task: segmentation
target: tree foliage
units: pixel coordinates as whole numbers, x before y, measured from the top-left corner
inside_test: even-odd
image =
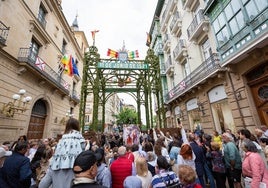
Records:
[[[120,113],[116,115],[116,117],[117,121],[116,119],[117,124],[137,124],[138,122],[138,115],[136,111],[132,109],[128,108],[124,108]]]

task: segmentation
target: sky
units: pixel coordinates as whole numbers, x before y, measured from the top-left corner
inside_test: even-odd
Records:
[[[99,51],[101,58],[108,58],[106,56],[108,48],[115,50],[121,49],[123,45],[123,40],[125,43],[126,49],[130,51],[139,50],[140,60],[145,58],[148,47],[145,45],[147,36],[145,32],[149,32],[155,10],[157,4],[157,0],[62,0],[62,9],[70,26],[78,13],[78,21],[79,29],[85,32],[89,45],[94,44],[91,35],[91,31],[96,30],[100,30],[96,35],[96,39],[95,44]]]
[[[62,9],[70,26],[73,22],[77,14],[78,16],[78,22],[79,30],[84,31],[90,46],[93,42],[90,31],[99,30],[95,37],[95,45],[98,49],[101,58],[109,58],[106,56],[108,48],[117,51],[122,48],[124,43],[127,50],[131,51],[138,50],[140,58],[137,59],[145,59],[148,48],[145,44],[147,37],[146,32],[149,32],[158,0],[62,0]],[[124,99],[125,103],[136,105],[136,103],[129,94],[119,94],[119,97]],[[142,116],[143,121],[144,123],[144,118]]]

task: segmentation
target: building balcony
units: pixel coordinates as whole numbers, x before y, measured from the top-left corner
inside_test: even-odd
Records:
[[[187,53],[186,44],[185,40],[181,39],[180,39],[178,43],[173,52],[173,56],[176,61],[178,61],[182,59],[182,58],[187,56]]]
[[[183,9],[189,11],[193,11],[196,6],[197,6],[198,2],[198,0],[182,0],[183,5]]]
[[[71,99],[72,100],[77,104],[80,102],[80,97],[77,91],[76,90],[72,90]]]
[[[0,47],[2,47],[6,46],[6,41],[8,36],[9,30],[10,28],[6,26],[3,22],[0,21]]]
[[[61,92],[63,96],[65,95],[69,95],[70,91],[70,84],[67,82],[55,71],[39,57],[33,53],[32,54],[31,48],[20,48],[18,58],[19,64],[21,65],[17,73],[20,74],[24,73],[26,70],[30,70],[38,77],[40,86],[41,85],[47,83],[49,83],[55,87],[54,91],[58,91]]]
[[[209,29],[209,19],[203,14],[203,10],[201,8],[195,16],[193,20],[187,30],[187,34],[188,34],[189,41],[194,41],[196,42],[200,35],[207,32]]]
[[[155,46],[155,50],[154,48],[156,55],[160,55],[164,54],[163,49],[163,43],[162,42],[158,42]]]
[[[178,0],[169,0],[167,6],[167,8],[166,8],[169,13],[174,14],[176,12],[177,8],[177,6]]]
[[[169,14],[166,9],[165,9],[162,15],[160,21],[161,19],[160,26],[161,31],[165,33],[167,30],[167,23],[165,22],[167,14],[168,15]]]
[[[171,56],[169,56],[169,57],[165,64],[166,71],[165,72],[168,76],[172,77],[174,74],[174,65],[171,60]]]
[[[163,76],[167,75],[166,74],[166,67],[164,63],[161,63],[160,66],[160,74]]]
[[[177,6],[178,0],[172,0],[168,1],[168,3],[162,15],[161,20],[161,30],[162,32],[166,32],[167,28],[167,23],[168,25],[169,20],[173,14],[177,11]]]
[[[163,50],[167,52],[170,52],[170,39],[168,34],[165,34],[163,37],[163,42],[164,46],[163,44]]]
[[[174,16],[170,24],[170,28],[171,34],[172,34],[177,37],[179,36],[181,32],[182,22],[179,12],[177,11],[174,15]]]
[[[171,102],[178,97],[182,95],[191,89],[197,86],[197,85],[205,83],[208,78],[212,78],[217,73],[221,71],[225,71],[225,69],[221,67],[219,61],[218,54],[215,53],[210,57],[206,60],[189,75],[185,78],[173,88],[165,95],[164,100],[165,103],[169,103]]]

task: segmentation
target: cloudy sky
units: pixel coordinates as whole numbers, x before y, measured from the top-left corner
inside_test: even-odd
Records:
[[[106,54],[108,48],[115,50],[121,49],[123,45],[123,40],[125,43],[126,49],[130,51],[138,50],[141,59],[145,58],[148,47],[145,45],[146,41],[146,34],[150,29],[157,2],[157,0],[63,0],[62,5],[63,11],[70,25],[71,25],[77,13],[78,15],[78,21],[79,29],[85,32],[90,45],[94,44],[93,43],[90,31],[99,30],[99,31],[96,35],[96,45],[102,58],[107,58]]]
[[[96,35],[95,45],[96,45],[102,58],[108,58],[106,56],[108,48],[115,50],[121,49],[124,41],[126,49],[130,51],[138,50],[139,52],[140,59],[144,59],[149,48],[145,45],[147,36],[145,32],[149,32],[155,10],[157,4],[157,0],[62,0],[62,8],[68,22],[71,25],[74,20],[76,15],[78,14],[78,21],[79,29],[85,32],[89,45],[93,44],[91,33],[94,30],[100,30]],[[127,94],[119,94],[119,97],[124,99],[125,103],[132,104],[136,106],[136,102]],[[146,119],[142,117],[144,124]]]

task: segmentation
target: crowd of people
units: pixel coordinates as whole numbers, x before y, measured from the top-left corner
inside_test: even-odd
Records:
[[[178,131],[171,135],[168,131],[164,134],[159,130],[152,129],[145,133],[140,134],[139,143],[134,145],[123,141],[122,134],[101,135],[99,140],[86,140],[81,133],[78,120],[71,118],[66,123],[65,132],[59,140],[54,139],[28,140],[26,136],[21,136],[15,143],[5,142],[0,146],[0,187],[7,188],[64,188],[68,187],[75,188],[85,187],[130,188],[163,188],[167,187],[182,188],[203,188],[207,187],[216,188],[242,188],[246,180],[252,188],[258,188],[262,185],[268,185],[268,128],[264,126],[256,128],[254,133],[246,129],[238,130],[235,136],[229,129],[220,134],[216,131],[210,135],[201,130],[192,131],[186,131],[182,125],[178,125]]]

